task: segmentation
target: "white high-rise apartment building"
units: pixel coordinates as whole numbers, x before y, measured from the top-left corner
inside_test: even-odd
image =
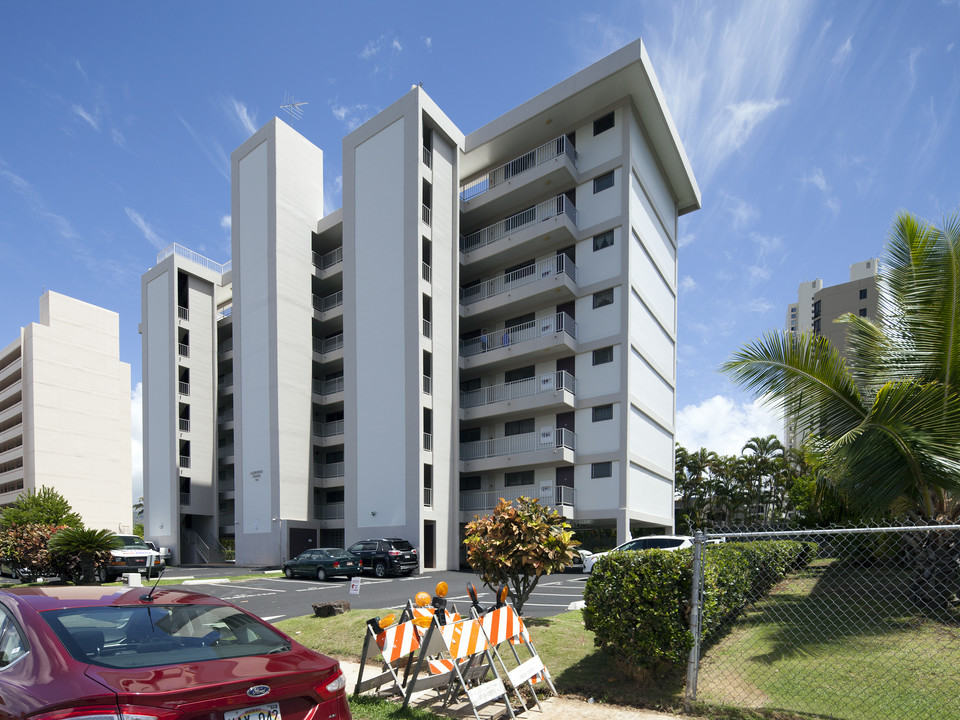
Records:
[[[86,527],[130,533],[133,513],[132,504],[130,401],[130,365],[119,360],[119,318],[117,313],[50,291],[41,295],[39,321],[21,328],[20,336],[0,351],[0,505],[10,505],[25,491],[37,491],[46,486],[60,493],[81,517]]]
[[[673,529],[678,217],[701,207],[697,185],[643,46],[638,40],[466,136],[418,86],[343,139],[343,207],[324,216],[321,151],[277,118],[260,129],[232,155],[232,261],[225,267],[173,246],[143,278],[144,457],[147,533],[188,562],[219,558],[221,540],[235,541],[237,563],[273,564],[315,545],[344,545],[370,537],[403,537],[419,546],[424,567],[455,568],[460,564],[463,528],[475,515],[490,512],[501,497],[533,496],[562,512],[574,526],[615,528],[617,538]]]

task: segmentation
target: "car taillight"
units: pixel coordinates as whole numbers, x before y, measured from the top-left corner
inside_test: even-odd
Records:
[[[346,679],[339,665],[337,665],[333,676],[326,678],[316,686],[316,690],[323,700],[329,700],[343,694],[346,686]]]
[[[335,568],[339,568],[340,566],[339,561],[334,561],[333,563],[333,567]]]
[[[388,551],[388,556],[397,556],[401,555],[401,552],[396,550],[392,550]]]
[[[107,706],[90,706],[65,709],[50,713],[42,713],[38,715],[30,716],[29,720],[174,720],[181,715],[180,711],[149,707],[123,705],[118,709],[116,705]]]

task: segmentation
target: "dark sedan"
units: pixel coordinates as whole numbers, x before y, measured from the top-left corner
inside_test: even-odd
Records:
[[[322,581],[334,576],[341,576],[352,577],[361,574],[361,558],[341,548],[316,548],[305,551],[296,557],[285,562],[282,567],[284,574],[288,579],[299,575],[317,578]]]
[[[345,692],[346,681],[337,661],[302,646],[254,616],[223,600],[185,590],[76,586],[18,588],[0,594],[0,716],[22,718],[193,720],[204,718],[239,720],[310,718],[350,720]]]

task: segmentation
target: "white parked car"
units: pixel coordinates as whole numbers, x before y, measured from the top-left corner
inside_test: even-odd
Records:
[[[164,564],[159,551],[151,549],[138,535],[117,535],[124,545],[119,548],[111,551],[111,560],[109,564],[100,568],[98,572],[98,581],[103,582],[108,582],[120,575],[133,572],[144,573],[149,578],[159,573],[163,569]]]
[[[651,549],[675,550],[688,547],[692,547],[694,538],[690,536],[662,535],[656,535],[632,539],[618,546],[607,552],[595,553],[586,558],[584,564],[584,572],[591,573],[595,563],[609,552],[628,551],[635,551]]]

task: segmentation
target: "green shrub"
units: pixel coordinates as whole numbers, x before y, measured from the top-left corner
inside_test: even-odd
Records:
[[[691,548],[675,551],[654,550],[613,553],[599,559],[586,583],[584,617],[585,627],[595,633],[595,643],[608,650],[635,671],[651,671],[658,674],[683,667],[694,640],[689,627],[693,556]],[[739,614],[747,604],[764,596],[791,571],[803,566],[816,554],[816,544],[790,541],[760,541],[706,546],[703,556],[702,644],[708,643],[719,635],[719,631]]]
[[[50,537],[65,526],[40,524],[25,524],[12,526],[0,532],[0,560],[18,573],[23,581],[31,581],[38,577],[48,577],[56,574],[51,562],[47,544]]]

